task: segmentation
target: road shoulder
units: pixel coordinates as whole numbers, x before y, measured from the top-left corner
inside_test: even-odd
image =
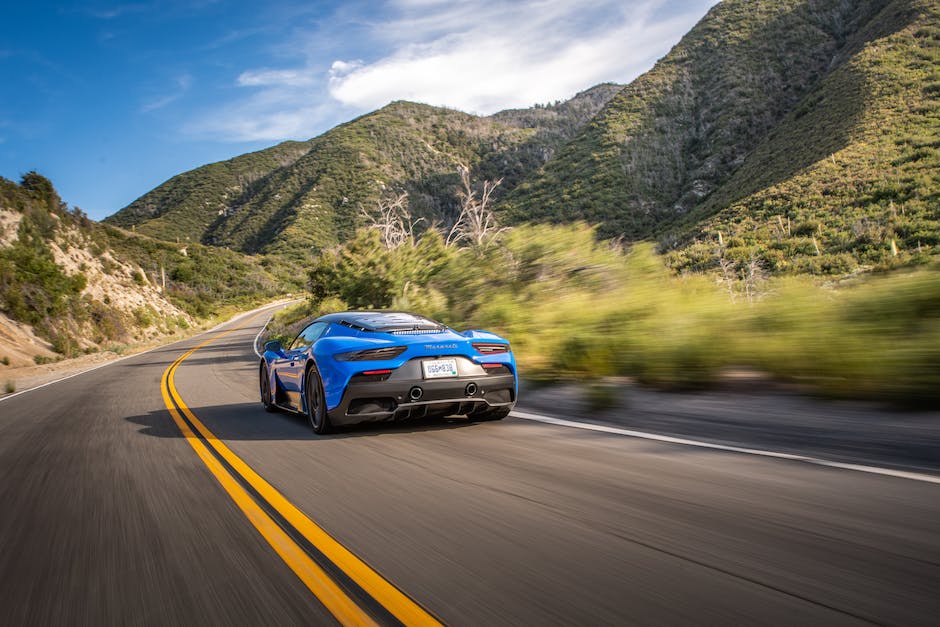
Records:
[[[819,399],[783,389],[762,388],[685,392],[652,390],[627,381],[613,381],[604,383],[604,407],[598,407],[596,392],[585,385],[571,383],[536,387],[524,386],[520,393],[519,410],[567,420],[573,420],[680,438],[687,438],[720,445],[755,448],[794,455],[811,456],[846,463],[860,463],[940,474],[940,410],[904,411],[869,402]]]
[[[122,347],[120,351],[104,350],[71,358],[65,358],[45,363],[14,367],[0,367],[0,396],[0,401],[18,394],[102,367],[126,358],[176,343],[219,328],[253,312],[267,308],[295,302],[295,299],[281,299],[260,306],[248,311],[237,312],[222,319],[212,319],[199,326],[152,340]]]

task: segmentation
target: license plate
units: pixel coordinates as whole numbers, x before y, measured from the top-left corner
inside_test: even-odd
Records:
[[[424,378],[428,379],[435,378],[454,377],[458,376],[456,359],[439,359],[439,360],[422,361]]]

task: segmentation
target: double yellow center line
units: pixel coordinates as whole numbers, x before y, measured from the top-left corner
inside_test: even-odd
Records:
[[[206,427],[185,404],[175,387],[174,374],[182,362],[205,346],[247,325],[256,318],[257,313],[231,329],[217,334],[180,356],[163,372],[161,390],[166,407],[188,443],[251,523],[305,585],[336,618],[342,625],[376,625],[378,619],[384,622],[399,622],[406,625],[441,625],[434,617],[332,537],[289,501],[233,452]],[[369,608],[378,606],[379,612],[368,612],[351,597],[350,592]],[[335,572],[332,578],[313,557],[327,560],[326,567]],[[298,539],[286,532],[285,527],[294,531]],[[343,585],[336,582],[337,570]]]

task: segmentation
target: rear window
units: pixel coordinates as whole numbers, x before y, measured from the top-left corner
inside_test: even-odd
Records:
[[[444,329],[444,325],[430,319],[413,314],[400,312],[372,312],[368,313],[355,313],[344,317],[343,322],[352,327],[368,331],[389,333],[399,331],[438,331]]]

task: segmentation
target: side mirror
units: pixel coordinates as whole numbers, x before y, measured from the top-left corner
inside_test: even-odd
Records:
[[[278,354],[283,354],[283,349],[280,340],[272,340],[267,342],[266,342],[264,346],[265,352],[272,352]]]

